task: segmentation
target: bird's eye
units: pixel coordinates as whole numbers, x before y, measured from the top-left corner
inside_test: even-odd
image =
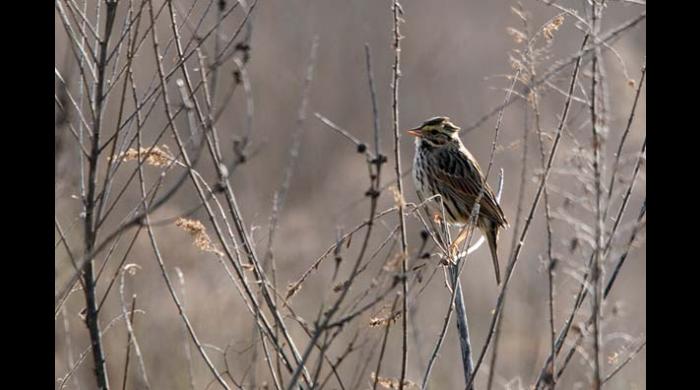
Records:
[[[436,130],[431,130],[430,133],[432,135],[437,135],[438,133],[438,131]]]

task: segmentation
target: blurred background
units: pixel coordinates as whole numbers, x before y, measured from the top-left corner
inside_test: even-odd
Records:
[[[314,114],[322,114],[373,149],[373,116],[365,60],[365,42],[370,47],[378,107],[382,153],[390,157],[381,177],[382,185],[390,186],[394,176],[391,88],[393,58],[391,1],[258,1],[250,17],[250,58],[246,65],[253,108],[249,158],[231,174],[231,184],[258,253],[265,253],[275,194],[280,190],[288,167],[294,166],[272,249],[281,295],[339,238],[366,219],[369,212],[367,163],[356,146],[322,123]],[[542,48],[536,77],[579,52],[584,34],[573,15],[562,12],[562,6],[587,19],[591,7],[586,1],[558,1],[559,8],[540,1],[404,1],[399,92],[399,128],[410,129],[431,116],[444,115],[463,128],[461,138],[483,167],[488,164],[497,116],[478,121],[503,102],[512,81],[514,59],[525,49],[516,32],[539,34],[534,47]],[[154,227],[165,264],[195,330],[219,370],[226,369],[247,389],[253,376],[257,387],[272,386],[262,355],[251,368],[252,355],[260,353],[252,318],[216,255],[197,250],[188,234],[172,223]],[[555,259],[555,325],[559,330],[570,312],[585,265],[591,253],[595,223],[589,99],[591,79],[590,61],[584,61],[566,127],[548,184]],[[133,322],[151,389],[219,388],[190,341],[162,276],[146,233],[140,232],[124,263],[139,265],[124,276],[123,292],[128,303],[136,293],[138,311]],[[533,219],[509,287],[498,345],[493,388],[525,389],[535,382],[550,350],[546,224],[543,199]],[[542,172],[534,115],[522,83],[515,88],[516,101],[504,110],[489,182],[496,188],[498,169],[504,169],[504,188],[501,203],[512,226],[499,237],[502,271],[513,247],[519,198],[528,212]],[[646,53],[646,23],[644,19],[602,48],[600,62],[605,74],[602,173],[606,190],[617,150],[628,122]],[[646,338],[645,232],[642,227],[605,305],[603,319],[603,373],[608,374]],[[415,217],[406,217],[410,267],[421,265],[422,279],[410,295],[408,380],[420,383],[447,311],[450,296],[438,258],[418,259],[422,225]],[[84,353],[91,343],[80,312],[86,305],[82,292],[71,292],[55,321],[55,387],[95,389],[92,355]],[[76,139],[64,125],[56,127],[56,216],[73,251],[83,254],[80,191],[81,172]],[[470,256],[461,276],[475,359],[485,342],[498,292],[486,244]],[[333,360],[359,331],[358,346],[337,369],[349,388],[369,388],[384,328],[369,328],[369,318],[394,299],[391,295],[342,333],[328,352]],[[118,289],[119,276],[99,312],[111,385],[121,387],[127,339]],[[605,227],[608,235],[646,136],[644,86],[622,151],[618,177]],[[333,301],[335,263],[331,254],[288,302],[296,314],[312,324],[321,304]],[[561,115],[572,69],[569,65],[541,88],[539,108],[545,148],[548,152]],[[246,133],[246,96],[240,86],[223,108],[217,127],[225,161],[234,159],[233,141]],[[457,333],[452,322],[430,380],[430,388],[447,389],[464,387]],[[605,262],[606,279],[625,248],[646,196],[644,163]],[[79,65],[57,7],[55,30],[55,65],[75,97],[80,89]],[[590,337],[586,337],[559,381],[559,388],[586,388],[592,376]],[[646,11],[645,3],[637,1],[607,1],[599,27],[602,36]],[[203,0],[175,0],[179,21],[192,8],[191,22],[180,27],[184,40],[192,38],[192,27],[202,17],[202,26],[213,26],[217,19],[216,5]],[[646,389],[644,349],[605,385],[610,389]],[[134,75],[139,94],[158,81],[150,36],[135,58]],[[190,181],[151,218],[173,218],[196,206],[199,200]],[[101,227],[103,238],[140,202],[138,184],[132,182]],[[391,327],[381,377],[400,377],[401,326]],[[361,294],[398,247],[394,237],[350,289],[352,298]],[[135,227],[115,246],[96,292],[105,294],[108,278],[120,272],[119,259],[127,252]],[[68,253],[56,232],[56,289],[63,287],[73,272]],[[298,125],[304,82],[315,35],[319,43],[304,122]],[[144,144],[151,145],[167,122],[160,102],[143,127]],[[368,246],[374,254],[398,223],[394,212],[380,220]],[[235,64],[229,61],[221,66],[217,85],[220,105],[234,84]],[[225,43],[242,23],[248,5],[235,10],[221,23],[220,34]],[[114,134],[120,111],[119,98],[113,97],[104,108],[105,137]],[[358,233],[343,251],[339,273],[347,277],[362,240]],[[403,171],[412,168],[414,141],[402,132],[400,142]],[[92,2],[61,2],[67,10],[74,4],[94,23],[98,7]],[[162,47],[173,34],[165,11],[156,24]],[[486,388],[493,342],[475,381],[477,389]],[[218,179],[208,155],[197,168],[212,186]],[[135,162],[126,163],[113,179],[119,189],[134,172]],[[563,13],[563,23],[549,40],[541,33],[542,28]],[[286,320],[300,348],[309,340],[296,321]],[[131,362],[129,388],[145,388],[135,363]],[[417,201],[411,175],[403,177],[406,202]],[[385,188],[379,199],[379,211],[394,206],[394,196]],[[298,158],[289,164],[295,130],[301,129]],[[128,6],[120,0],[115,31],[122,29]],[[188,217],[202,221],[213,238],[205,211],[200,209]],[[170,79],[168,93],[172,101],[181,101],[175,81]],[[162,169],[146,166],[147,181],[154,183]],[[574,321],[588,320],[591,304],[585,303]],[[178,150],[169,132],[156,143]],[[176,62],[172,47],[162,60],[167,70]],[[366,360],[372,361],[361,378],[356,378]],[[215,49],[211,38],[202,45],[210,53]],[[199,65],[195,56],[186,64],[196,71]],[[134,111],[134,103],[126,100],[125,112]],[[188,120],[181,114],[176,120],[183,128]],[[77,126],[80,120],[73,115],[68,122]],[[514,8],[527,17],[527,27]],[[101,267],[107,251],[96,259]],[[73,371],[65,384],[58,380]],[[326,388],[339,388],[331,379]]]

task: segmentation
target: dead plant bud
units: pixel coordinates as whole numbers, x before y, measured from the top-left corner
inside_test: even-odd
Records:
[[[340,292],[345,289],[350,285],[350,281],[348,280],[333,287],[333,292]]]
[[[422,229],[420,233],[421,239],[424,241],[426,241],[430,236],[429,232],[427,230],[423,229]]]

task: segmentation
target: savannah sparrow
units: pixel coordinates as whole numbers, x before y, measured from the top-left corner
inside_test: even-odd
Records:
[[[483,195],[480,202],[480,210],[476,225],[486,237],[489,245],[495,270],[496,280],[500,285],[500,273],[497,252],[497,242],[500,229],[508,226],[504,213],[495,197],[494,193],[486,181],[476,160],[463,144],[458,135],[460,128],[451,123],[448,117],[433,117],[420,126],[407,132],[416,137],[415,143],[416,148],[414,162],[413,176],[418,196],[422,201],[436,195],[441,195],[448,224],[468,225],[471,211],[483,185]],[[453,252],[467,236],[468,230],[464,228],[450,247]]]

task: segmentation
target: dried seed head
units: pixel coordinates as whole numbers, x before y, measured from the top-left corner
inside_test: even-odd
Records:
[[[543,33],[547,41],[551,41],[554,37],[554,32],[556,32],[564,22],[564,15],[559,15],[550,22],[546,24],[543,28]]]
[[[380,385],[382,388],[389,389],[400,389],[399,383],[400,384],[399,380],[395,378],[391,378],[377,377],[376,373],[372,372],[370,376],[373,383],[375,380],[379,386]],[[403,389],[418,389],[419,387],[417,384],[409,380],[404,380],[403,385]]]
[[[196,220],[182,218],[178,218],[175,223],[175,225],[181,228],[194,237],[194,245],[199,249],[203,251],[213,253],[222,258],[224,254],[215,247],[207,234],[204,226],[200,221]]]
[[[153,166],[160,167],[166,166],[175,159],[171,155],[167,146],[162,144],[162,147],[154,146],[151,148],[141,148],[138,150],[131,148],[120,154],[115,158],[124,162],[135,160],[145,161],[146,164]]]

